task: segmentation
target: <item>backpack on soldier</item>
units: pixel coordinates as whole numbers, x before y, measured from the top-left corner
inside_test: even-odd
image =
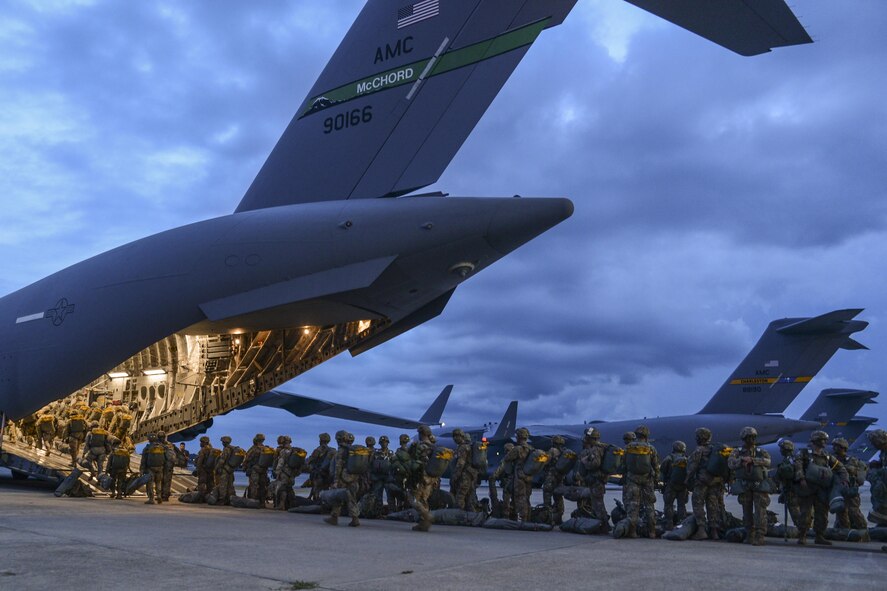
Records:
[[[391,457],[384,455],[381,453],[374,453],[372,457],[371,466],[371,472],[374,476],[381,477],[387,477],[391,468]]]
[[[105,447],[108,437],[108,432],[103,429],[97,428],[91,431],[90,443],[90,447],[95,448],[100,448]]]
[[[600,471],[606,474],[613,474],[620,473],[623,469],[625,457],[625,450],[614,445],[606,443],[602,458]]]
[[[231,446],[232,450],[230,454],[227,459],[226,463],[229,468],[235,469],[240,467],[243,463],[246,453],[241,447],[237,446]]]
[[[42,415],[38,420],[38,429],[43,433],[54,433],[55,431],[54,418],[50,415]]]
[[[730,476],[730,470],[727,461],[733,449],[723,444],[712,444],[711,449],[705,469],[707,473],[714,477],[726,478]]]
[[[558,457],[555,464],[554,469],[560,474],[567,474],[573,469],[576,464],[578,457],[574,451],[569,449],[564,449]]]
[[[79,415],[75,415],[70,418],[68,424],[68,431],[71,435],[76,436],[85,433],[87,429],[87,426],[84,418]]]
[[[470,465],[474,468],[481,472],[481,474],[485,474],[488,469],[488,456],[487,454],[488,444],[485,440],[471,443]]]
[[[428,476],[435,477],[439,477],[444,474],[454,456],[453,450],[442,446],[436,446],[432,451],[425,465],[425,472]]]
[[[356,475],[364,475],[369,472],[371,460],[371,455],[372,451],[367,447],[359,445],[352,445],[349,449],[345,469],[349,474]]]
[[[274,456],[275,452],[274,449],[268,446],[263,446],[260,450],[255,464],[259,469],[264,470],[271,468],[274,462]]]
[[[541,472],[548,461],[549,457],[547,453],[540,449],[533,449],[528,455],[523,464],[523,472],[525,476],[535,476]]]
[[[129,452],[122,450],[115,450],[110,456],[108,465],[109,471],[122,471],[128,469],[130,464],[130,456]]]
[[[149,468],[157,468],[164,467],[166,459],[166,451],[163,445],[155,443],[147,445],[143,452],[145,456],[145,465]]]
[[[636,476],[647,476],[652,474],[653,465],[652,464],[652,448],[648,443],[642,442],[633,442],[628,444],[624,451],[625,471]]]
[[[684,455],[674,458],[673,458],[667,484],[674,489],[681,489],[686,487],[687,470],[688,462],[688,458]]]
[[[286,467],[290,470],[297,473],[301,470],[305,463],[307,455],[307,451],[301,448],[293,447],[290,452],[286,460]]]
[[[213,448],[205,455],[203,463],[203,469],[210,470],[214,469],[221,454],[222,453],[220,449]]]

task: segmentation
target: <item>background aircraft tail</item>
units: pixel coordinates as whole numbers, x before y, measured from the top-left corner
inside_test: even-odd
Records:
[[[498,426],[496,432],[488,439],[491,441],[509,440],[514,438],[516,427],[518,401],[511,401],[501,421]]]
[[[441,423],[441,418],[454,385],[447,385],[429,407],[419,420],[419,423],[427,425],[437,425]]]
[[[436,181],[542,30],[560,24],[577,0],[417,0],[368,0],[243,198],[237,212],[296,203],[404,195]]]
[[[866,403],[875,403],[873,399],[877,397],[879,393],[871,391],[847,389],[825,389],[802,415],[800,420],[818,421],[825,426],[833,425],[840,426],[846,425]]]
[[[771,322],[753,349],[700,412],[700,414],[724,413],[729,414],[781,414],[839,348],[855,350],[867,348],[851,338],[852,334],[866,328],[868,322],[853,320],[863,309],[836,310],[817,317],[784,319]]]
[[[879,450],[869,442],[867,431],[859,436],[857,438],[851,445],[850,449],[848,451],[848,455],[855,457],[864,462],[868,462]]]

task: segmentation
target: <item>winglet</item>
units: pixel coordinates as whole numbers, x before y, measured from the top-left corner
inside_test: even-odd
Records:
[[[420,424],[431,425],[440,425],[441,418],[454,385],[447,385],[440,393],[419,420]]]
[[[491,441],[496,441],[510,439],[514,437],[516,429],[516,425],[518,401],[511,401],[495,433],[488,439]]]

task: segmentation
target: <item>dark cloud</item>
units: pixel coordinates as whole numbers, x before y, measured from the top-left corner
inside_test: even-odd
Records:
[[[510,399],[521,400],[521,417],[535,422],[647,416],[698,411],[773,318],[819,314],[840,307],[865,307],[871,327],[859,337],[872,352],[840,352],[790,410],[798,415],[824,386],[880,388],[887,371],[878,359],[887,342],[881,330],[885,272],[887,136],[885,12],[877,1],[859,1],[851,12],[839,3],[809,0],[797,8],[817,43],[744,59],[620,2],[581,1],[564,25],[544,32],[434,188],[460,195],[570,196],[576,204],[575,216],[461,286],[442,317],[357,358],[338,357],[287,385],[296,392],[417,418],[445,383],[457,384],[446,416],[451,423],[498,420]],[[0,254],[5,262],[0,292],[6,293],[87,256],[157,231],[232,211],[363,3],[231,2],[196,3],[12,3],[0,24],[0,189],[4,207]],[[337,429],[337,422],[314,418],[300,423],[276,411],[256,409],[219,418],[213,434],[228,430],[245,439],[254,431],[297,431],[302,445],[312,444],[308,432]],[[381,430],[350,425],[360,437]]]

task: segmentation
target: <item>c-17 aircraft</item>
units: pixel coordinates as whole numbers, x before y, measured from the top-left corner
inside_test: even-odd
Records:
[[[435,183],[538,35],[564,21],[577,0],[421,0],[368,0],[232,215],[183,226],[135,241],[68,267],[0,299],[0,413],[17,420],[62,397],[64,404],[118,401],[135,406],[133,442],[155,430],[177,433],[244,404],[343,351],[361,354],[439,315],[459,285],[510,252],[572,215],[573,205],[568,199],[454,197],[416,192]],[[783,0],[674,0],[665,4],[651,0],[631,2],[742,55],[757,55],[778,47],[812,42]]]
[[[754,347],[704,407],[697,414],[565,425],[528,425],[533,445],[545,447],[554,435],[561,435],[572,442],[572,447],[580,447],[586,428],[595,426],[601,433],[602,441],[619,444],[625,431],[632,431],[642,422],[650,428],[652,441],[661,455],[670,453],[674,442],[680,440],[690,445],[694,443],[696,427],[706,427],[711,430],[713,440],[729,445],[740,445],[739,432],[745,425],[757,428],[759,443],[765,444],[796,433],[814,430],[821,426],[819,414],[798,420],[785,418],[781,414],[838,349],[858,350],[866,348],[850,336],[867,327],[867,322],[854,319],[862,309],[836,310],[813,318],[789,318],[771,322]]]

